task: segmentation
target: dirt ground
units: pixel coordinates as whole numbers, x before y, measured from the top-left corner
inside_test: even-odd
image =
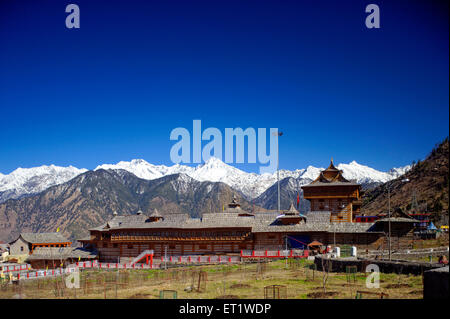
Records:
[[[160,270],[137,270],[115,271],[82,270],[80,278],[80,288],[66,288],[63,278],[22,281],[18,284],[1,283],[0,298],[34,298],[83,299],[87,298],[128,299],[166,298],[189,299],[244,299],[248,298],[289,299],[355,299],[358,290],[387,294],[388,299],[421,299],[423,295],[422,276],[387,274],[380,274],[380,288],[366,288],[366,274],[329,273],[324,289],[324,273],[315,270],[312,262],[304,260],[290,261],[278,260],[265,263],[250,263],[230,266],[220,265],[187,266]],[[380,298],[380,295],[366,294],[362,293],[358,298]]]

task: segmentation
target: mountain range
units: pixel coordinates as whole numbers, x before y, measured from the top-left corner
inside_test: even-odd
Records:
[[[174,174],[185,174],[198,181],[222,182],[239,191],[248,199],[254,199],[260,196],[277,181],[277,174],[259,174],[245,172],[223,162],[219,159],[212,157],[203,164],[196,167],[176,164],[172,166],[158,165],[151,164],[141,159],[137,159],[129,161],[122,161],[116,164],[106,164],[100,165],[93,170],[108,169],[116,170],[120,169],[125,170],[142,179],[151,180]],[[36,194],[52,186],[64,183],[89,170],[79,169],[73,166],[61,167],[51,165],[32,168],[19,168],[7,175],[0,175],[0,203],[12,198],[13,199]],[[410,165],[392,169],[385,173],[353,161],[348,164],[338,164],[337,168],[342,169],[346,178],[362,184],[364,188],[369,188],[396,178],[410,169]],[[292,177],[299,186],[309,183],[317,177],[323,168],[309,166],[305,169],[279,171],[280,180]]]
[[[216,158],[212,158],[205,163],[196,167],[177,165],[169,167],[162,165],[153,165],[143,160],[134,160],[113,165],[102,165],[93,170],[79,169],[73,167],[63,168],[53,166],[43,166],[33,169],[18,169],[8,175],[0,176],[1,194],[3,201],[0,205],[0,240],[10,241],[23,231],[38,232],[54,231],[59,227],[69,238],[74,239],[88,235],[88,229],[104,222],[112,217],[113,212],[128,214],[141,210],[146,214],[150,214],[155,208],[163,215],[178,213],[185,213],[194,218],[200,218],[204,212],[221,212],[235,195],[245,211],[262,211],[278,209],[277,174],[263,174],[247,173],[224,163]],[[299,190],[301,202],[299,209],[303,214],[309,210],[309,202],[303,199],[300,186],[309,183],[317,177],[322,168],[310,167],[293,171],[284,170],[280,172],[280,209],[287,209],[291,203],[295,201]],[[381,172],[355,162],[337,165],[348,179],[353,179],[369,187],[391,180],[408,170],[409,166],[392,170],[388,172]]]
[[[164,217],[169,214],[184,213],[194,218],[200,218],[204,212],[221,212],[226,204],[235,196],[244,210],[253,210],[252,204],[245,199],[241,193],[220,182],[201,182],[194,179],[185,174],[174,174],[151,180],[140,179],[133,174],[123,170],[109,170],[99,169],[94,171],[87,171],[65,183],[53,186],[37,194],[16,199],[12,199],[0,204],[0,240],[8,241],[13,239],[21,232],[54,232],[58,227],[71,239],[79,238],[88,235],[88,229],[98,225],[112,218],[113,213],[126,214],[136,213],[139,209],[145,214],[150,214],[156,208]],[[253,207],[259,211],[265,211],[260,207]]]

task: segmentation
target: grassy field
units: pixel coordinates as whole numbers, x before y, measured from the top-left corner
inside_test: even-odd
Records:
[[[449,234],[447,233],[436,239],[417,240],[414,240],[412,247],[414,249],[428,248],[441,247],[448,246],[449,244]]]
[[[324,292],[323,283],[323,273],[312,269],[312,262],[303,260],[286,264],[284,260],[279,260],[266,263],[258,263],[227,266],[223,265],[192,266],[188,267],[173,268],[166,270],[100,271],[86,270],[81,272],[80,289],[67,289],[62,279],[46,279],[23,281],[18,285],[2,284],[0,291],[0,298],[60,298],[64,299],[81,298],[125,298],[130,299],[153,298],[160,298],[160,291],[165,290],[176,291],[177,299],[211,299],[224,298],[228,299],[265,298],[265,287],[273,285],[281,285],[274,291],[280,293],[280,298],[297,299],[332,298],[337,299],[355,298],[357,290],[380,292],[386,293],[390,299],[415,299],[422,298],[422,276],[414,276],[391,274],[380,274],[380,289],[369,289],[365,287],[366,275],[362,273],[357,273],[347,278],[347,273],[329,273]],[[374,295],[370,298],[380,298]],[[269,298],[274,298],[272,293]],[[362,296],[366,298],[371,296]]]

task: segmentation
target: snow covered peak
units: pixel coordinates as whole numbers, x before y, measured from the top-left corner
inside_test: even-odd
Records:
[[[254,198],[262,194],[264,191],[277,182],[277,173],[270,174],[270,173],[259,174],[246,172],[225,163],[221,160],[215,157],[210,157],[206,162],[194,167],[184,165],[176,164],[172,166],[156,165],[151,164],[143,160],[136,159],[129,162],[122,161],[114,165],[106,164],[97,167],[96,169],[102,168],[107,169],[123,169],[128,171],[143,179],[154,179],[169,175],[182,173],[198,181],[222,182],[241,192],[250,198]],[[406,172],[407,168],[393,169],[393,172],[382,172],[353,161],[348,164],[339,164],[337,168],[343,170],[344,177],[350,180],[355,180],[359,183],[363,184],[368,183],[378,183],[385,182],[399,176],[402,172]],[[310,165],[306,169],[288,170],[279,170],[280,180],[289,177],[296,179],[298,185],[305,185],[316,179],[324,168],[318,168]]]
[[[406,165],[406,166],[395,168],[390,169],[388,172],[388,174],[389,174],[395,178],[396,178],[404,174],[412,168],[412,166],[410,165]]]
[[[143,179],[151,180],[174,174],[181,174],[180,179],[185,180],[189,178],[200,181],[222,182],[241,192],[249,198],[256,198],[271,186],[277,182],[277,172],[260,174],[246,172],[227,164],[215,157],[211,157],[206,162],[195,167],[177,164],[172,166],[154,165],[142,159],[134,159],[130,161],[121,161],[116,164],[105,164],[97,166],[94,170],[103,169],[120,169],[125,170]],[[72,166],[62,167],[51,165],[32,168],[19,168],[7,175],[0,174],[0,202],[10,198],[17,198],[25,194],[30,194],[40,192],[51,186],[63,183],[88,170],[78,169]],[[410,165],[398,168],[394,168],[387,172],[382,172],[353,161],[348,164],[340,164],[335,167],[343,171],[344,177],[362,184],[382,183],[398,177],[410,169]],[[319,168],[309,165],[306,169],[286,170],[279,170],[280,180],[289,177],[295,179],[297,186],[305,185],[316,179],[324,168]]]
[[[356,162],[357,161],[353,161],[348,164],[340,164],[336,167],[343,171],[343,175],[346,179],[350,180],[354,180],[362,184],[375,182],[379,183],[383,183],[398,177],[403,174],[411,167],[408,165],[404,167],[391,169],[390,171],[386,172],[379,171],[368,166],[363,165]]]
[[[213,157],[211,157],[205,161],[205,163],[200,166],[218,167],[227,166],[230,166],[226,164],[221,160],[221,159],[211,156]]]
[[[308,179],[313,180],[317,178],[322,170],[324,170],[324,168],[317,168],[310,165],[311,166],[308,166],[301,176],[304,179]]]
[[[151,164],[146,161],[142,159],[134,159],[129,162],[125,161],[121,161],[116,164],[105,164],[97,166],[94,170],[105,169],[105,170],[112,169],[122,169],[130,172],[140,178],[149,180],[159,178],[166,175],[162,172],[168,167],[161,165],[163,166],[158,166]]]
[[[73,166],[63,167],[52,165],[46,166],[46,165],[30,168],[18,168],[9,174],[0,176],[0,202],[1,202],[10,198],[17,198],[23,195],[41,192],[49,187],[63,183],[87,171],[87,169],[79,169]]]

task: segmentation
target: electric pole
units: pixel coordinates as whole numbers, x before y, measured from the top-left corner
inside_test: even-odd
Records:
[[[276,134],[277,138],[276,137],[277,145],[277,180],[278,198],[278,215],[280,215],[280,192],[279,175],[279,141],[279,137],[283,135],[283,134],[284,133],[276,131],[278,132],[273,132]]]

